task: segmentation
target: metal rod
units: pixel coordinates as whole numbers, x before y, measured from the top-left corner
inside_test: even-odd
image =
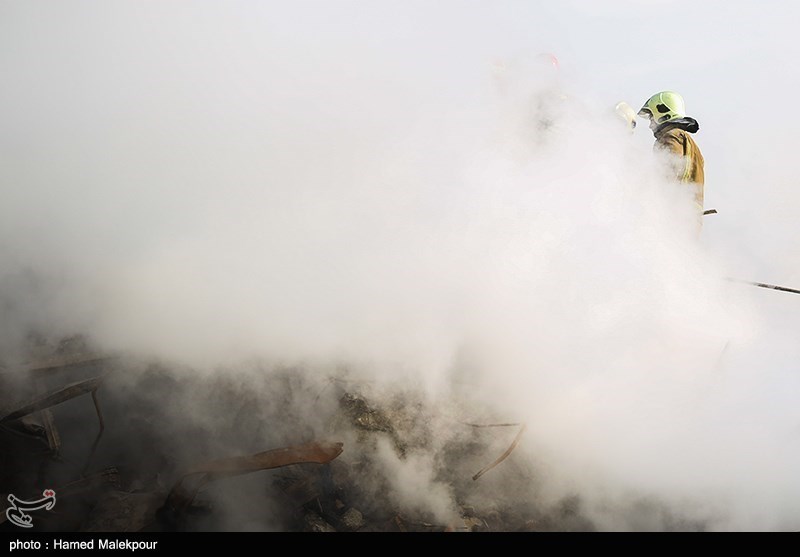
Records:
[[[728,278],[727,280],[744,284],[748,284],[754,286],[769,289],[787,292],[798,294],[800,294],[800,290],[781,286],[764,283],[747,281],[732,278]]]

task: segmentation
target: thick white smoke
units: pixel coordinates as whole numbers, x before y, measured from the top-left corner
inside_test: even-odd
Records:
[[[708,160],[707,208],[724,201],[707,221],[698,241],[688,193],[665,182],[646,129],[627,130],[591,87],[595,74],[536,66],[540,51],[561,44],[541,22],[542,41],[522,40],[511,13],[494,17],[515,31],[502,39],[483,30],[477,47],[471,42],[487,7],[436,7],[393,7],[389,15],[346,1],[336,10],[312,3],[304,10],[268,4],[130,4],[40,7],[5,1],[0,19],[0,188],[0,297],[3,358],[13,360],[15,347],[30,328],[56,335],[83,331],[106,350],[166,358],[208,370],[254,358],[313,369],[342,363],[385,382],[421,385],[432,397],[469,396],[529,426],[520,451],[538,464],[553,499],[575,491],[588,499],[591,518],[604,529],[659,528],[664,524],[638,524],[624,512],[629,502],[651,497],[674,505],[675,511],[721,529],[797,529],[800,501],[796,356],[796,325],[800,302],[789,294],[748,290],[723,278],[800,281],[796,262],[782,264],[797,230],[790,200],[774,193],[793,176],[793,161],[783,161],[765,146],[779,131],[753,131],[762,141],[744,155],[735,134],[720,134],[702,118],[698,141]],[[441,518],[453,511],[448,488],[434,479],[431,460],[417,454],[398,465],[397,489],[420,485],[395,497],[406,507],[422,506]],[[699,100],[711,122],[731,132],[727,117],[747,102],[721,95],[717,103]],[[636,67],[607,66],[620,98]],[[647,96],[671,80],[651,81],[631,93]],[[720,170],[737,162],[749,171]]]

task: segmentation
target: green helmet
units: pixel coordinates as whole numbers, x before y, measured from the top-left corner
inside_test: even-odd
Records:
[[[656,126],[667,121],[685,117],[686,116],[684,99],[678,93],[671,91],[662,91],[650,97],[638,113],[638,116],[651,120],[651,127]]]

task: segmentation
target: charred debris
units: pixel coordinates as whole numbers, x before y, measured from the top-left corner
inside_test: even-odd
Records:
[[[373,398],[359,381],[331,378],[315,383],[293,369],[249,375],[246,380],[230,374],[200,375],[94,351],[79,335],[54,343],[40,341],[27,364],[0,368],[0,510],[5,511],[9,493],[21,499],[35,497],[47,488],[56,492],[57,504],[51,511],[33,511],[33,530],[106,532],[235,530],[332,532],[339,531],[486,531],[593,530],[593,524],[583,515],[580,498],[574,495],[546,508],[511,494],[535,490],[536,476],[514,453],[526,426],[517,422],[478,423],[473,419],[441,418],[442,409],[433,408],[407,392]],[[426,451],[434,455],[435,481],[446,487],[456,505],[454,514],[446,520],[411,505],[398,504],[390,493],[404,488],[379,453],[382,446],[398,463]],[[0,513],[0,531],[17,529]]]

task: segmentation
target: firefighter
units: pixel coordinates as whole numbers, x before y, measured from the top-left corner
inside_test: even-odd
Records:
[[[649,126],[655,137],[654,151],[669,154],[670,167],[670,177],[692,188],[700,222],[702,220],[704,196],[704,159],[698,146],[691,135],[699,131],[699,123],[693,118],[686,116],[685,104],[681,95],[672,91],[662,91],[650,97],[638,112],[639,116],[649,120]]]

